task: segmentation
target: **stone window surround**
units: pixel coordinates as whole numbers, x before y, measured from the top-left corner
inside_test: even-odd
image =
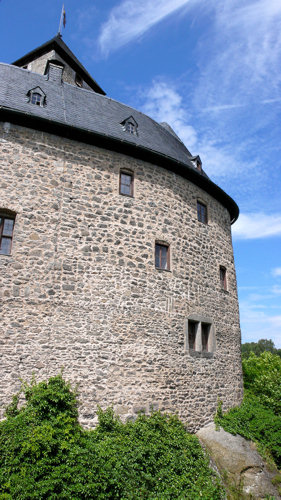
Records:
[[[216,350],[216,346],[215,329],[214,324],[212,318],[198,314],[193,314],[188,316],[185,321],[184,344],[184,351],[194,357],[205,358],[212,358]],[[195,323],[197,324],[195,342],[195,350],[189,348],[189,322]],[[202,324],[206,324],[209,325],[208,351],[202,351]]]
[[[10,240],[10,249],[9,253],[1,253],[0,251],[0,256],[10,256],[12,248],[14,233],[15,224],[16,214],[14,211],[7,209],[2,209],[4,208],[0,209],[0,221],[1,219],[0,226],[0,247],[1,245],[2,237],[6,237],[5,238]],[[10,234],[3,234],[3,232],[5,220],[12,220],[13,222],[12,233]]]
[[[225,266],[220,265],[219,269],[220,287],[222,291],[227,292],[228,292],[228,283],[227,270]]]
[[[208,225],[209,220],[208,207],[207,202],[200,198],[197,198],[196,204],[197,218],[198,222],[199,222],[205,225]],[[200,207],[204,207],[205,209],[205,218],[202,218],[201,215],[198,210]]]
[[[133,198],[134,196],[135,185],[134,178],[134,173],[132,170],[128,169],[121,169],[119,173],[119,193],[120,195],[129,197]],[[131,177],[130,190],[130,194],[129,194],[122,192],[122,181],[121,183],[122,178],[122,174],[126,175]]]
[[[154,257],[155,269],[158,271],[171,272],[171,248],[170,244],[166,241],[162,239],[156,239],[154,243]],[[156,266],[156,246],[158,245],[164,247],[166,247],[168,251],[167,252],[167,268],[161,267]]]

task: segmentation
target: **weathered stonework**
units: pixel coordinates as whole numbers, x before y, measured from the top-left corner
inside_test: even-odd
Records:
[[[1,344],[0,397],[2,411],[20,385],[19,379],[30,379],[33,372],[37,379],[44,379],[64,369],[64,376],[78,385],[80,396],[80,418],[83,425],[95,425],[97,404],[106,407],[111,404],[123,418],[133,417],[141,409],[148,411],[152,407],[177,413],[193,429],[201,427],[212,420],[219,396],[223,401],[225,409],[241,402],[242,390],[239,315],[229,212],[219,201],[183,177],[157,165],[119,153],[18,125],[2,122],[0,129],[0,209],[14,210],[17,214],[11,255],[0,255]],[[192,355],[186,347],[185,322],[191,315],[212,318],[215,338],[215,351],[208,357]],[[156,239],[167,242],[171,250],[171,271],[155,269],[154,248]],[[119,169],[127,169],[134,173],[134,198],[119,195]],[[208,208],[208,225],[197,221],[197,199],[204,201]],[[219,266],[227,268],[228,292],[220,289]]]

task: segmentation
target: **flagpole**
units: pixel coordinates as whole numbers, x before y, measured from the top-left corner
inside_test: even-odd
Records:
[[[63,19],[64,9],[64,5],[63,3],[61,14],[58,33],[61,37],[62,36],[62,32],[61,34],[62,28]]]

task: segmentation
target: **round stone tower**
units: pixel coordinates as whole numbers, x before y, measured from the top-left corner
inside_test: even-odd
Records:
[[[111,406],[124,418],[132,417],[142,410],[149,412],[152,408],[175,412],[193,429],[201,427],[212,419],[219,396],[228,408],[241,401],[242,391],[239,314],[230,225],[238,216],[238,208],[234,201],[208,178],[203,170],[199,156],[192,156],[168,124],[159,124],[136,110],[108,98],[58,36],[10,65],[0,63],[0,148],[1,152],[0,211],[1,332],[2,356],[0,371],[0,392],[2,411],[20,385],[20,379],[30,379],[33,372],[39,381],[57,373],[63,368],[65,377],[78,384],[81,422],[89,426],[96,423],[96,405]]]

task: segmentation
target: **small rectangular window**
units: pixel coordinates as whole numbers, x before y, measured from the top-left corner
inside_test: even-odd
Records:
[[[155,267],[159,269],[169,270],[170,268],[170,260],[169,249],[169,245],[165,244],[157,243],[155,245]]]
[[[226,268],[222,266],[220,266],[220,285],[222,290],[227,290],[227,285],[226,272]]]
[[[4,215],[0,215],[0,254],[3,255],[8,255],[11,253],[12,241],[14,225],[14,217]]]
[[[197,322],[189,321],[188,324],[188,341],[189,349],[195,350],[196,344],[196,335],[198,324]]]
[[[209,351],[209,341],[210,325],[206,323],[202,323],[201,325],[202,343],[202,351]]]
[[[197,201],[197,213],[198,221],[203,223],[206,224],[207,224],[208,221],[207,216],[207,206],[203,203],[199,201]]]
[[[121,172],[120,175],[120,186],[119,190],[120,194],[133,197],[133,175],[129,173],[123,172]]]
[[[42,97],[39,93],[35,93],[35,92],[31,94],[31,103],[36,105],[40,106],[42,101]]]

